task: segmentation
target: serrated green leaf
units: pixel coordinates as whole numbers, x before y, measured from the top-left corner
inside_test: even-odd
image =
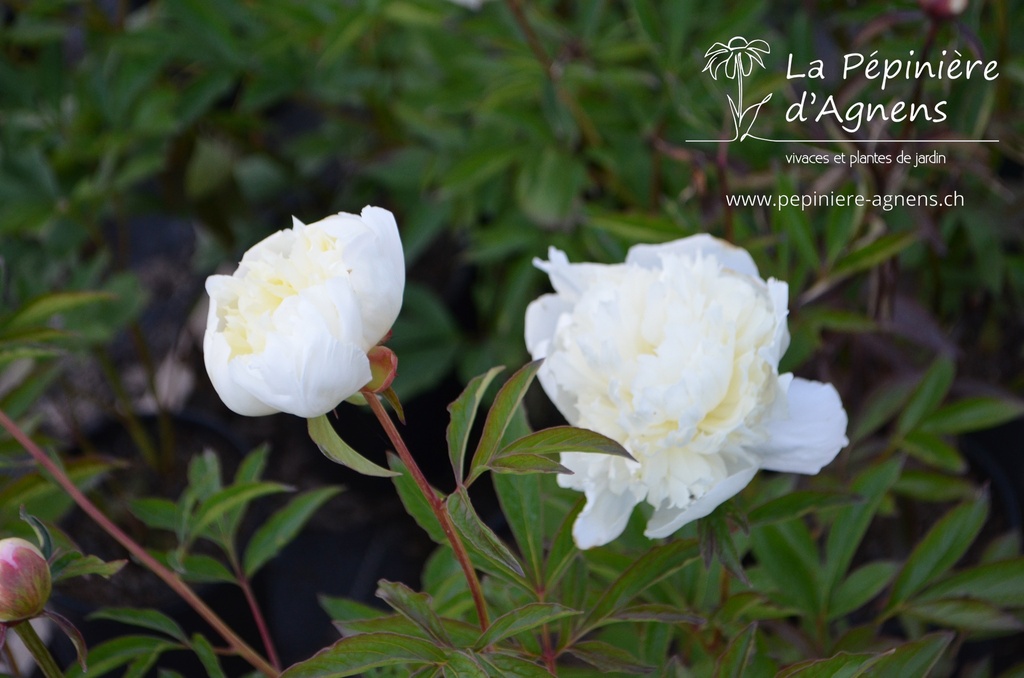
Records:
[[[603,672],[618,672],[633,676],[646,675],[654,671],[654,667],[639,662],[634,656],[622,649],[604,642],[595,640],[578,642],[567,648],[565,652],[581,660]]]
[[[499,456],[492,459],[486,467],[496,473],[515,474],[558,473],[572,475],[572,471],[555,460],[535,454],[514,454],[505,456]]]
[[[580,625],[579,633],[585,632],[599,625],[606,619],[634,600],[639,593],[684,567],[694,558],[698,556],[698,548],[693,540],[679,540],[655,547],[642,556],[624,571],[605,591],[591,607],[590,612]]]
[[[473,646],[479,650],[522,632],[527,631],[559,619],[580,614],[579,611],[554,603],[530,603],[503,615],[494,620],[485,632],[481,634]]]
[[[930,634],[921,638],[896,647],[893,652],[882,658],[872,666],[872,678],[905,678],[909,676],[929,676],[944,651],[956,635],[948,632]]]
[[[914,429],[925,417],[936,409],[945,397],[952,385],[955,374],[955,364],[948,356],[941,356],[928,368],[897,421],[896,431],[901,435],[905,435]]]
[[[294,665],[284,671],[281,678],[322,678],[327,675],[339,678],[356,675],[376,667],[443,662],[445,658],[444,652],[432,643],[415,637],[389,633],[370,633],[348,637],[321,651],[309,659]]]
[[[321,506],[341,491],[340,487],[324,487],[306,492],[294,498],[284,507],[276,512],[257,529],[247,545],[243,560],[246,576],[251,577],[284,547],[296,537],[306,523]]]
[[[381,467],[365,458],[353,449],[339,437],[325,414],[308,420],[308,431],[311,438],[325,456],[335,462],[365,475],[380,477],[393,477],[395,473]]]
[[[894,583],[887,609],[894,610],[915,593],[944,573],[957,562],[974,541],[988,513],[988,495],[982,492],[976,499],[955,507],[942,517],[917,544],[905,563]]]
[[[446,434],[450,462],[457,481],[462,481],[465,470],[465,459],[469,438],[478,409],[487,389],[493,380],[505,367],[493,367],[487,372],[472,379],[457,399],[450,404],[447,409],[450,414],[450,419]]]
[[[898,564],[890,561],[876,561],[865,565],[852,572],[841,585],[831,591],[831,600],[829,606],[829,618],[841,617],[860,608],[876,597],[892,580],[898,570]]]
[[[127,608],[105,608],[89,615],[89,620],[103,619],[110,620],[163,633],[185,644],[189,642],[187,637],[182,630],[178,623],[161,612],[153,609]]]
[[[414,591],[402,583],[380,580],[376,595],[431,637],[438,645],[451,646],[451,640],[437,615],[431,607],[430,597],[426,594]]]
[[[480,566],[497,574],[504,574],[519,582],[524,575],[524,571],[518,560],[493,532],[479,517],[464,490],[460,488],[446,498],[446,507],[451,517],[454,527],[465,541],[471,555],[475,552],[482,561]],[[485,567],[488,563],[492,567]]]
[[[478,468],[486,466],[499,448],[507,428],[515,416],[521,402],[543,361],[534,361],[526,365],[510,377],[498,392],[486,417],[482,434],[472,460],[469,477],[473,479]]]
[[[747,517],[748,525],[752,527],[763,524],[767,524],[794,519],[814,512],[842,506],[847,506],[863,502],[863,499],[855,495],[844,493],[807,490],[797,490],[768,501],[751,510]]]
[[[396,473],[392,479],[403,505],[407,512],[430,537],[434,542],[443,545],[447,544],[447,538],[442,527],[430,505],[401,459],[397,455],[388,454],[389,467]],[[435,489],[435,493],[443,500],[445,496]]]
[[[1024,403],[1019,401],[984,397],[976,397],[964,399],[943,407],[926,418],[921,425],[921,430],[935,434],[957,434],[991,428],[1020,417],[1024,415]]]

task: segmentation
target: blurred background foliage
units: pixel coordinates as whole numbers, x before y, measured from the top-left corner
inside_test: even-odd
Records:
[[[439,0],[152,0],[7,0],[0,13],[0,409],[39,424],[30,406],[74,364],[52,359],[70,353],[103,359],[114,337],[131,336],[140,355],[148,350],[138,322],[151,299],[130,256],[139,242],[161,242],[163,218],[187,223],[197,239],[186,270],[191,304],[201,299],[201,279],[295,217],[307,222],[374,203],[397,213],[412,281],[392,344],[401,360],[397,388],[404,399],[423,394],[454,373],[462,382],[494,365],[524,362],[523,310],[547,285],[531,261],[558,246],[573,260],[620,262],[629,246],[709,232],[749,248],[765,275],[790,281],[792,342],[782,367],[836,383],[851,414],[853,451],[834,474],[816,481],[827,490],[850,485],[872,461],[906,453],[911,459],[871,511],[892,517],[898,501],[977,503],[976,482],[1013,476],[1019,487],[1021,469],[1009,458],[1021,440],[967,462],[953,437],[1005,423],[1024,412],[1024,191],[1024,11],[1012,0],[972,0],[959,18],[935,21],[911,0],[852,2],[836,0],[747,0],[711,5],[694,1],[492,1],[474,9]],[[686,143],[732,136],[726,100],[733,84],[703,74],[705,50],[736,35],[765,39],[773,51],[746,82],[748,102],[773,94],[757,118],[758,135],[786,139],[833,139],[830,144]],[[842,54],[857,51],[895,59],[921,52],[945,50],[999,63],[998,79],[889,83],[839,78]],[[948,101],[946,122],[866,127],[852,136],[832,122],[787,123],[784,110],[806,90],[847,102]],[[827,168],[786,163],[784,152],[867,152],[846,139],[870,135],[895,141],[873,150],[899,152],[903,138],[992,138],[999,144],[938,144],[946,163],[916,168],[883,163]],[[723,195],[831,192],[865,195],[962,194],[964,207],[766,209],[727,206]],[[798,66],[823,58],[827,77],[820,81],[786,80],[787,55]],[[982,633],[1020,628],[988,608],[974,617]],[[758,572],[785,576],[756,530],[751,549],[768,564]],[[923,530],[906,529],[886,557],[909,554]],[[1004,498],[1004,529],[1020,528],[1020,504]],[[897,573],[893,565],[872,580],[876,592]],[[1017,552],[1011,538],[992,559]]]

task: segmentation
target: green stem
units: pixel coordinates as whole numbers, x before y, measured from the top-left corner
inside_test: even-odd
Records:
[[[235,652],[266,676],[276,678],[281,673],[236,634],[179,576],[158,561],[99,510],[70,479],[61,467],[57,464],[4,412],[0,409],[0,425],[10,433],[34,459],[38,465],[45,469],[79,507],[96,523],[141,563],[159,577],[216,630]]]
[[[364,396],[390,439],[402,461],[409,470],[418,487],[430,506],[445,534],[465,575],[471,592],[482,630],[486,630],[490,623],[480,581],[472,565],[468,554],[442,501],[425,477],[409,451],[397,429],[376,395],[371,392],[364,392]]]
[[[18,635],[35,660],[40,670],[46,678],[63,678],[63,673],[56,663],[50,652],[28,620],[11,627]]]

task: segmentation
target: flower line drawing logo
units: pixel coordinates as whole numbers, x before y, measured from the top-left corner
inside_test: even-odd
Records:
[[[718,42],[711,46],[704,55],[707,62],[703,71],[710,72],[713,79],[717,80],[720,70],[726,79],[736,79],[738,88],[736,102],[732,99],[731,94],[727,96],[735,128],[735,135],[730,141],[744,140],[750,133],[761,107],[772,98],[771,92],[759,102],[743,108],[743,79],[752,74],[755,63],[762,68],[765,68],[761,55],[770,53],[770,46],[762,39],[748,40],[741,36],[735,36],[726,44]]]

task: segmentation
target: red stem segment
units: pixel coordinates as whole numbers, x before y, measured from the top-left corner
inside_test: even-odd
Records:
[[[45,452],[0,409],[0,423],[29,453],[39,465],[45,469],[87,515],[127,550],[141,563],[158,576],[218,632],[237,654],[241,656],[260,672],[269,677],[276,678],[280,672],[236,634],[213,610],[206,605],[184,581],[149,554],[100,511],[74,484],[57,464],[47,456]]]
[[[376,395],[371,392],[364,392],[365,398],[384,429],[402,461],[409,470],[421,492],[427,500],[446,536],[466,577],[475,605],[481,628],[486,631],[490,623],[480,581],[470,561],[468,553],[460,538],[442,501],[425,477],[409,451],[397,429]]]
[[[268,656],[269,661],[276,670],[280,671],[281,664],[267,624],[251,586],[250,580],[239,568],[235,573],[259,632]]]

